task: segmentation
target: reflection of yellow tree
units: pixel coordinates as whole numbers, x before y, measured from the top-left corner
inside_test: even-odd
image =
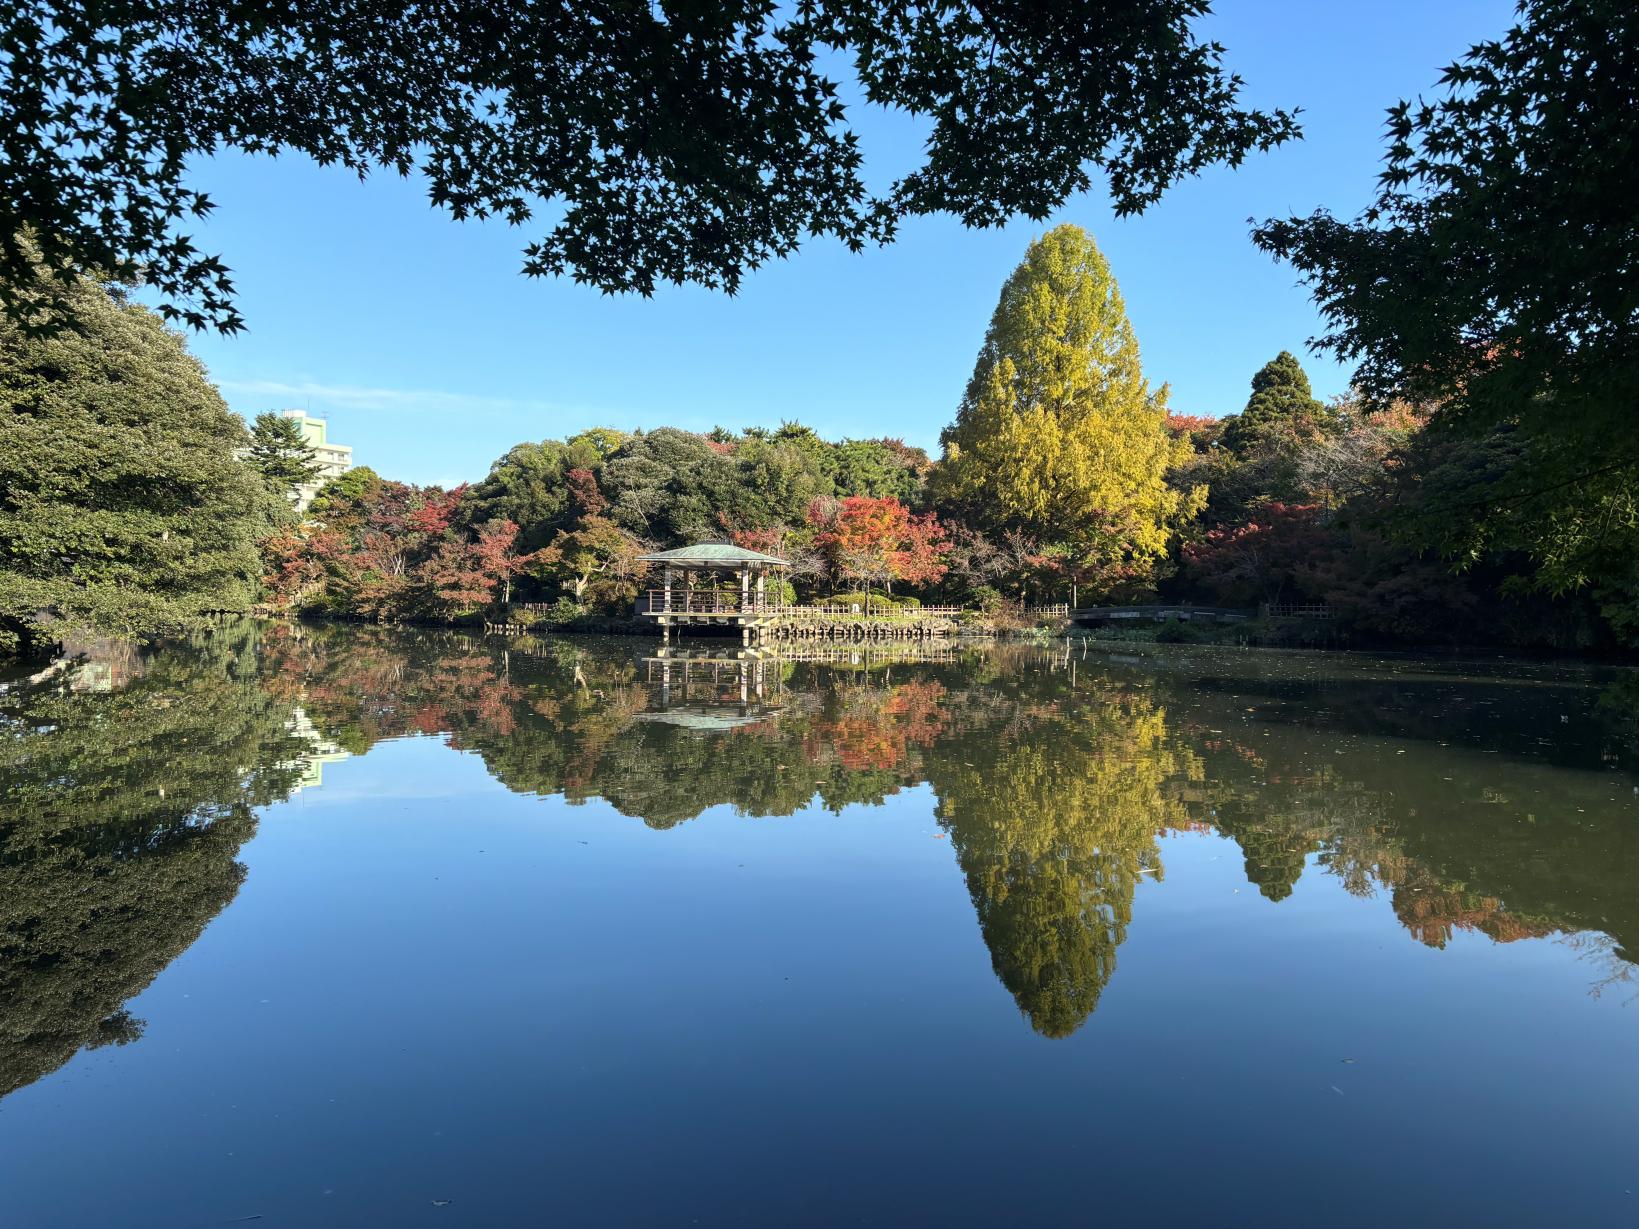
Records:
[[[940,797],[939,817],[950,833],[998,976],[1038,1031],[1053,1038],[1070,1035],[1089,1017],[1114,970],[1116,950],[1124,940],[1137,884],[1144,874],[1161,875],[1157,833],[1189,822],[1176,782],[1199,777],[1199,761],[1168,738],[1164,711],[1141,693],[1117,694],[1065,716],[1047,719],[1022,738],[966,741],[957,750],[973,759],[934,758],[930,773]]]

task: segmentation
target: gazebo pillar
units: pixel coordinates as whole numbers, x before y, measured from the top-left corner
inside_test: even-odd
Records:
[[[638,604],[637,613],[652,618],[668,644],[674,631],[679,633],[695,622],[741,627],[743,644],[759,643],[767,636],[763,616],[771,603],[766,581],[770,568],[785,568],[788,561],[725,543],[704,543],[639,556],[641,562],[660,567],[659,586],[644,603]],[[727,578],[738,575],[738,601],[726,588]]]

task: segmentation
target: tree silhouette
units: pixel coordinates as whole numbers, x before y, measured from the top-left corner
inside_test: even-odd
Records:
[[[165,297],[164,310],[194,327],[241,328],[226,267],[194,246],[187,228],[213,207],[185,174],[203,155],[231,148],[259,155],[295,151],[362,176],[376,169],[424,176],[431,200],[457,219],[494,218],[522,226],[546,203],[560,220],[526,250],[526,273],[571,275],[604,291],[650,292],[663,281],[735,288],[745,271],[792,252],[809,236],[834,235],[853,248],[891,239],[900,218],[943,212],[982,227],[1018,214],[1043,218],[1105,171],[1118,212],[1140,211],[1180,178],[1295,137],[1294,117],[1239,107],[1240,80],[1222,67],[1220,46],[1195,37],[1205,3],[1146,0],[1039,6],[896,0],[831,0],[794,6],[743,0],[705,5],[516,0],[506,5],[413,5],[376,0],[231,6],[131,5],[110,11],[56,0],[19,0],[0,17],[0,127],[9,137],[0,172],[0,308],[17,317],[38,316],[38,304],[9,292],[19,231],[34,228],[54,269],[85,265],[144,278]],[[853,88],[872,104],[929,118],[926,160],[882,193],[869,192],[843,96]]]

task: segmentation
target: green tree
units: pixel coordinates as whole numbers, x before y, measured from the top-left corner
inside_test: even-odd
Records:
[[[1530,547],[1543,586],[1559,592],[1587,583],[1603,559],[1639,556],[1639,535],[1620,495],[1639,486],[1639,427],[1631,392],[1639,383],[1639,296],[1633,291],[1639,244],[1632,203],[1639,191],[1639,162],[1624,153],[1639,143],[1639,10],[1624,0],[1523,0],[1514,26],[1501,39],[1478,43],[1440,78],[1444,93],[1432,102],[1400,103],[1390,111],[1386,162],[1377,199],[1353,222],[1325,213],[1265,221],[1253,234],[1260,247],[1294,264],[1310,287],[1328,325],[1319,345],[1359,365],[1356,380],[1371,398],[1436,407],[1430,429],[1496,450],[1487,436],[1501,431],[1519,463],[1494,471],[1484,490],[1446,512],[1452,536],[1434,540],[1459,559],[1471,557],[1473,529],[1501,512],[1513,537],[1527,542],[1537,527],[1553,527]]]
[[[733,530],[767,529],[779,525],[800,523],[814,499],[830,497],[836,493],[837,447],[821,439],[807,428],[785,423],[777,433],[749,432],[734,450],[735,488],[719,500],[718,520]]]
[[[1252,393],[1244,410],[1223,423],[1221,443],[1233,453],[1244,454],[1259,444],[1292,437],[1309,438],[1329,427],[1334,416],[1313,396],[1310,382],[1298,359],[1284,350],[1255,374],[1252,380]]]
[[[312,482],[319,474],[315,450],[308,444],[296,422],[273,412],[264,412],[256,417],[251,428],[251,442],[246,455],[247,461],[274,493],[285,499],[294,499],[300,487]]]
[[[577,512],[569,493],[565,475],[580,461],[593,462],[596,456],[578,457],[570,447],[556,440],[516,445],[492,465],[489,474],[468,491],[458,516],[468,527],[495,520],[509,520],[520,527],[519,545],[527,551],[544,546],[558,531],[571,525]]]
[[[913,506],[919,503],[924,482],[931,464],[925,452],[907,445],[901,440],[884,438],[872,440],[846,440],[835,446],[835,492],[842,497],[854,495],[876,498],[893,498]]]
[[[561,221],[525,253],[529,274],[570,274],[605,291],[649,292],[664,281],[735,288],[745,271],[794,250],[810,235],[835,235],[854,249],[892,238],[898,219],[943,211],[984,226],[1018,213],[1042,218],[1105,172],[1118,212],[1142,210],[1179,178],[1296,136],[1294,117],[1239,107],[1240,80],[1222,68],[1220,46],[1195,37],[1204,0],[1107,0],[1093,4],[1008,7],[946,0],[830,0],[794,6],[747,0],[718,4],[584,4],[542,0],[472,7],[347,0],[279,6],[127,6],[110,11],[61,0],[18,0],[0,17],[0,129],[11,136],[0,170],[0,275],[19,271],[12,235],[27,224],[42,232],[53,269],[87,265],[146,276],[167,299],[164,310],[198,327],[240,328],[227,269],[194,247],[186,228],[213,206],[186,182],[187,167],[223,147],[273,155],[289,149],[363,175],[375,168],[425,175],[431,200],[459,219],[495,217],[522,226],[544,202]],[[928,118],[927,159],[880,196],[869,192],[842,96],[857,90],[873,104]],[[0,305],[18,317],[38,300],[6,292]],[[838,82],[828,70],[849,64],[855,80]]]
[[[356,466],[329,480],[320,488],[308,510],[310,517],[318,518],[353,507],[369,498],[369,492],[381,485],[384,481],[370,466]]]
[[[731,511],[741,488],[735,460],[703,436],[671,427],[633,435],[611,455],[597,475],[602,492],[609,502],[608,518],[632,535],[667,543],[689,543],[723,533],[720,512]]]
[[[557,582],[579,604],[596,598],[609,605],[631,600],[636,594],[636,580],[645,566],[637,561],[644,545],[637,539],[603,517],[586,516],[572,529],[561,532],[549,546],[536,553],[528,569],[543,579]]]
[[[75,327],[39,338],[9,320],[0,320],[0,603],[0,653],[52,638],[48,628],[85,624],[120,632],[152,632],[183,626],[205,611],[249,608],[260,572],[255,542],[285,512],[239,455],[249,443],[243,422],[229,411],[200,366],[152,312],[127,301],[118,288],[82,279],[57,289],[72,303]]]
[[[1201,497],[1169,487],[1166,473],[1192,451],[1166,429],[1165,388],[1152,393],[1141,371],[1138,345],[1107,263],[1087,233],[1067,223],[1037,239],[1004,287],[955,422],[943,432],[944,458],[934,473],[931,494],[992,535],[1016,531],[1065,548],[1074,570],[1108,575],[1127,569],[1145,572],[1164,556],[1175,528]]]

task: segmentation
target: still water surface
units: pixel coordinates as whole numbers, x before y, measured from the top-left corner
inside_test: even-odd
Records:
[[[1174,649],[1133,655],[1077,645],[747,664],[706,643],[667,663],[643,640],[502,641],[366,629],[239,626],[198,643],[113,655],[0,691],[0,1219],[24,1226],[204,1225],[863,1224],[1634,1225],[1639,1210],[1639,679],[1628,673],[1530,665]]]

